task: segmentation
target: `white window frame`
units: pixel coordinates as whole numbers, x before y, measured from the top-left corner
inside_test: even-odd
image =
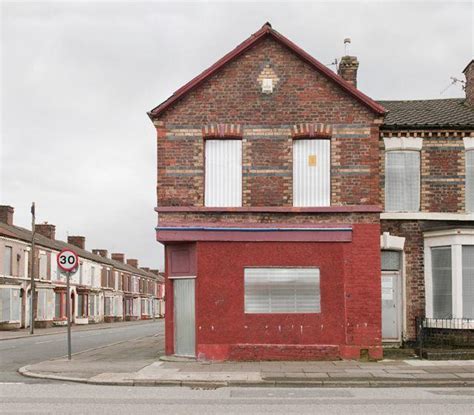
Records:
[[[206,139],[204,142],[205,164],[204,191],[204,205],[207,207],[242,207],[242,160],[243,146],[242,139]],[[216,178],[211,174],[219,167],[213,167],[210,161],[211,157],[208,150],[211,145],[215,143],[234,143],[237,142],[240,147],[237,156],[238,171],[231,172],[233,175],[238,177],[238,181],[230,185],[228,184],[224,186],[227,190],[231,189],[235,193],[227,198],[232,200],[223,201],[222,188],[217,191],[214,188],[215,186],[222,187],[222,183],[216,182]],[[219,193],[218,197],[215,193]],[[233,178],[237,180],[234,176]]]
[[[456,324],[454,328],[465,329],[474,329],[474,321],[463,319],[463,300],[462,291],[463,287],[462,262],[462,247],[466,245],[474,245],[474,229],[452,229],[443,231],[432,231],[424,233],[424,259],[425,281],[425,313],[427,318],[433,319],[433,304],[432,291],[433,287],[432,264],[431,248],[436,247],[451,246],[452,290],[452,318],[462,323]],[[439,321],[439,327],[443,328],[442,321]],[[431,324],[436,326],[436,320]]]
[[[244,267],[244,310],[245,314],[321,314],[321,284],[320,271],[319,267]],[[257,311],[253,310],[248,306],[247,299],[247,279],[258,277],[258,275],[251,275],[253,271],[264,271],[267,275],[263,274],[262,277],[268,277],[272,271],[283,271],[281,270],[292,271],[290,270],[299,271],[307,271],[308,273],[314,273],[316,286],[315,287],[318,291],[314,293],[318,301],[314,310],[297,310],[295,305],[295,310],[279,310],[275,311],[271,309],[271,301],[272,295],[270,291],[272,287],[269,283],[269,305],[270,309],[266,311]],[[283,277],[285,276],[276,274],[273,278]],[[262,278],[262,283],[265,283],[264,278]],[[296,292],[295,294],[295,301],[296,299]],[[307,278],[309,275],[305,275]]]
[[[422,160],[421,153],[423,142],[421,137],[385,137],[384,140],[385,149],[384,164],[385,175],[384,196],[384,212],[419,212],[421,209],[421,189],[422,185],[421,180]],[[419,181],[418,198],[418,206],[416,210],[387,210],[387,177],[388,155],[393,152],[403,153],[406,152],[419,152],[419,166],[418,177]]]

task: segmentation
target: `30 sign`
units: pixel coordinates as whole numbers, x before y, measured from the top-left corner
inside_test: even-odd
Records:
[[[69,249],[63,249],[57,256],[57,261],[58,267],[62,270],[66,272],[72,272],[79,264],[79,259],[76,253],[73,251]]]

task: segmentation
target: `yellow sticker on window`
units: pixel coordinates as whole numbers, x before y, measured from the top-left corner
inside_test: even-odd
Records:
[[[309,155],[308,158],[308,165],[311,167],[315,167],[317,164],[317,159],[316,155]]]

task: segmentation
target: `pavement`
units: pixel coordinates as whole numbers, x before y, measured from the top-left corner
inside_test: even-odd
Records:
[[[149,386],[184,386],[202,388],[216,388],[225,386],[318,387],[401,387],[407,386],[440,387],[457,387],[474,386],[474,360],[466,361],[428,361],[412,359],[404,360],[384,360],[377,362],[343,361],[283,362],[272,361],[252,362],[236,362],[160,361],[159,357],[164,354],[162,335],[155,335],[116,343],[111,345],[74,354],[71,362],[64,358],[54,359],[22,367],[19,371],[23,375],[36,378],[77,382],[100,385]]]

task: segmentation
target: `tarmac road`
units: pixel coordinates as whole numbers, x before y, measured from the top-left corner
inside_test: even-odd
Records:
[[[0,382],[14,382],[31,383],[46,382],[43,380],[37,380],[23,377],[17,373],[18,368],[30,364],[67,355],[67,348],[66,329],[64,333],[41,336],[36,336],[0,341]],[[136,338],[158,334],[162,335],[164,331],[164,320],[153,322],[140,322],[124,326],[93,330],[72,332],[72,353],[78,352]]]

